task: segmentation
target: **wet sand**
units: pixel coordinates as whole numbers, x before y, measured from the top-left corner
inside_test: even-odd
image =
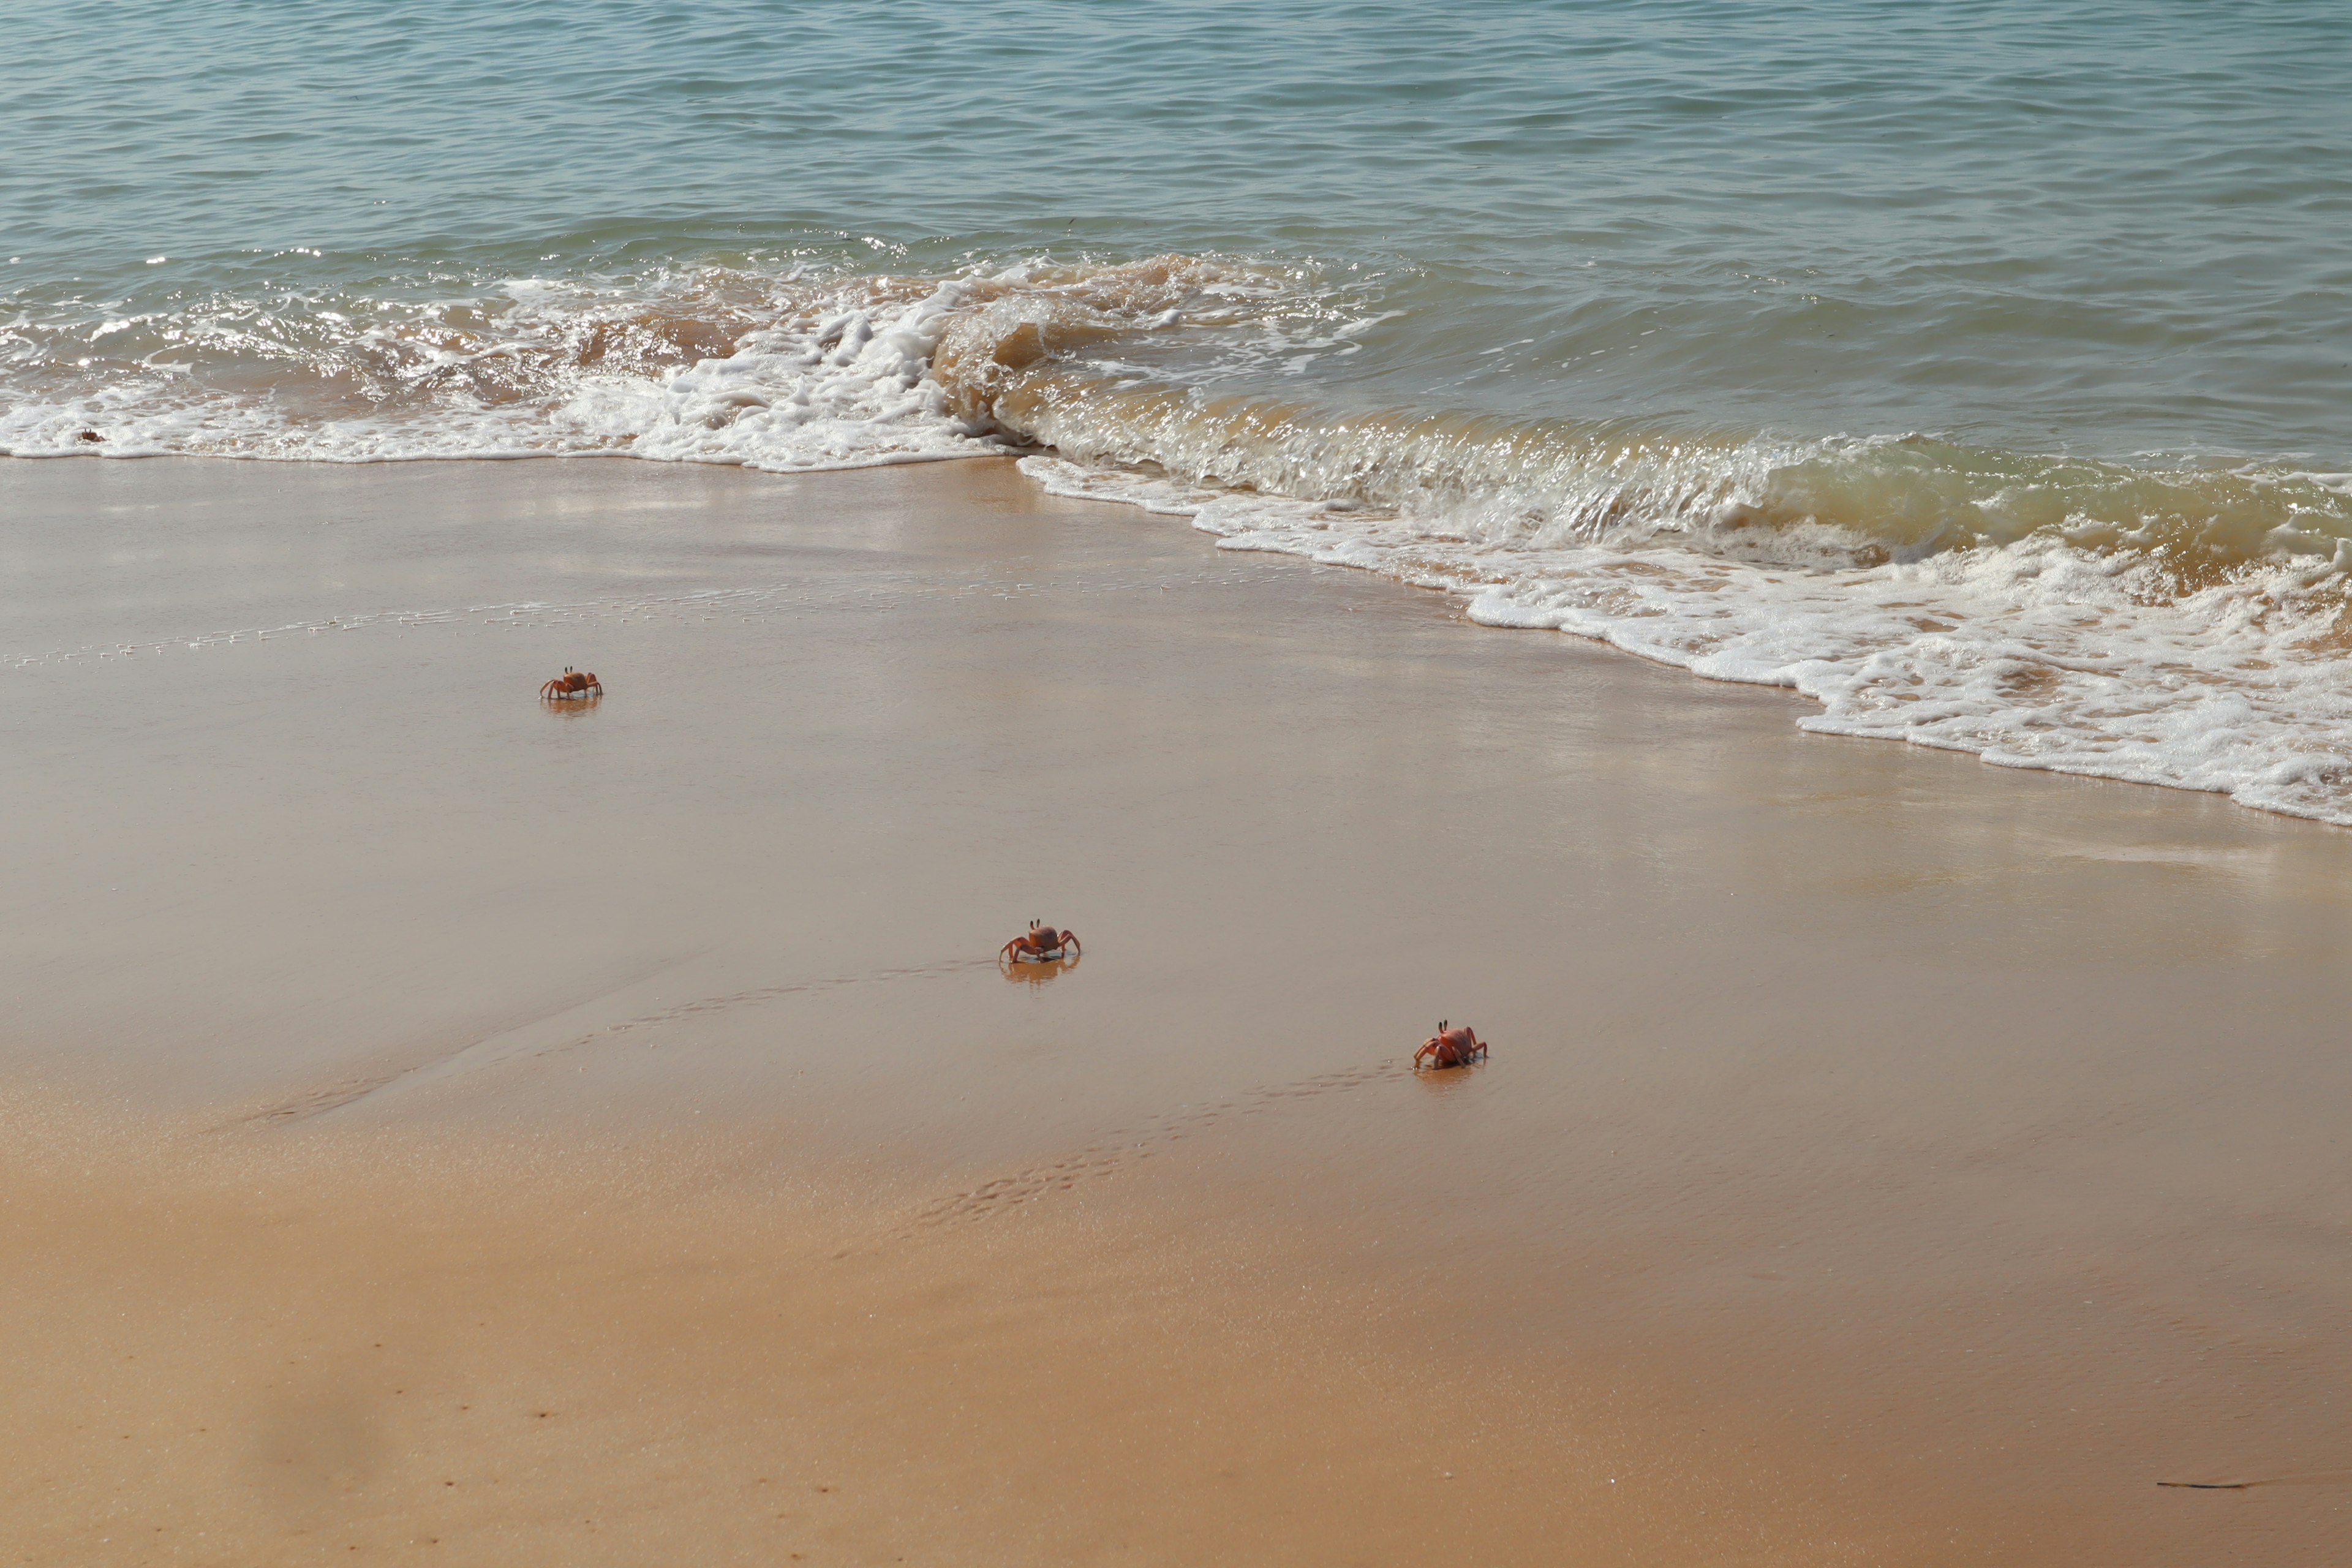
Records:
[[[1801,736],[1785,694],[1709,686],[1559,637],[1472,628],[1444,598],[1286,559],[1236,554],[1167,519],[1044,497],[996,462],[790,478],[614,462],[320,467],[92,461],[0,464],[0,799],[11,908],[0,947],[7,1184],[0,1309],[13,1407],[0,1509],[27,1561],[291,1562],[386,1551],[485,1561],[1391,1561],[1443,1552],[1506,1562],[2330,1563],[2347,1552],[2352,1193],[2338,1122],[2352,837],[2186,795],[1998,772],[1946,755]],[[1415,1080],[1403,1061],[1440,1016],[1474,1023],[1496,1048],[1485,1067]],[[1007,979],[987,955],[1034,916],[1076,928],[1082,961]],[[566,663],[605,678],[604,701],[551,711],[530,693]],[[2276,1482],[2233,1492],[2158,1489],[2163,1479]]]

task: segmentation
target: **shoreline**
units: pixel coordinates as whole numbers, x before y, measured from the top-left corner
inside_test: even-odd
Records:
[[[72,1259],[235,1300],[201,1256],[142,1258],[135,1215],[185,1199],[184,1228],[268,1252],[251,1217],[173,1192],[173,1163],[300,1161],[254,1184],[331,1231],[418,1183],[407,1251],[462,1278],[568,1210],[555,1194],[488,1219],[384,1150],[479,1148],[484,1194],[534,1183],[488,1150],[590,1146],[670,1194],[538,1259],[537,1287],[617,1310],[675,1267],[711,1284],[710,1357],[655,1403],[731,1408],[726,1358],[785,1353],[741,1303],[782,1277],[709,1217],[759,1215],[779,1257],[859,1241],[878,1272],[827,1301],[925,1300],[920,1333],[953,1333],[959,1289],[1003,1289],[991,1354],[1020,1358],[1078,1331],[1092,1370],[1047,1416],[972,1384],[968,1448],[887,1426],[874,1520],[964,1494],[983,1450],[1077,1433],[1086,1482],[1050,1498],[1044,1462],[982,1539],[924,1513],[924,1551],[980,1562],[1041,1549],[1185,1562],[1295,1519],[1286,1562],[1472,1531],[1505,1561],[1590,1560],[2142,1562],[2261,1545],[2272,1561],[2324,1561],[2347,1527],[2329,1484],[2175,1495],[2157,1479],[2303,1475],[2346,1436],[2324,1395],[2347,1371],[2326,1329],[2349,1290],[2329,1124],[2351,852],[2333,831],[2201,796],[1969,768],[1908,747],[1821,747],[1759,696],[1560,640],[1492,637],[1427,597],[1364,574],[1226,552],[1181,525],[1040,494],[992,461],[803,477],[508,464],[419,469],[30,476],[6,467],[20,647],[77,620],[163,657],[13,669],[7,858],[28,910],[7,931],[0,1072],[184,1126],[150,1177],[51,1189],[89,1226],[11,1237],[55,1282],[12,1303],[50,1327],[112,1289]],[[1213,1409],[1289,1484],[1218,1516],[1203,1472],[1176,1489],[1118,1482],[1116,1453],[1171,1455],[1183,1414]],[[1395,1481],[1417,1441],[1465,1426],[1496,1477],[1467,1511]],[[1079,929],[1084,963],[1016,985],[973,960],[1031,916]],[[861,1385],[921,1408],[882,1341],[863,1341],[809,1386],[847,1420]],[[1473,1022],[1497,1048],[1486,1067],[1417,1081],[1400,1064],[1438,1015]],[[324,1252],[320,1310],[354,1328],[373,1310],[358,1250]],[[605,701],[558,715],[516,697],[563,662],[600,670]],[[1610,1461],[1651,1500],[1601,1504],[1551,1477]],[[645,1513],[733,1531],[673,1471]],[[321,631],[226,645],[206,637],[277,615]],[[577,1474],[635,1475],[611,1426]],[[549,1194],[593,1188],[577,1162]]]
[[[1046,495],[1188,521],[1234,549],[1289,555],[1458,600],[1464,620],[1495,630],[1552,631],[1707,682],[1786,691],[1815,708],[1796,725],[1810,735],[1885,742],[1967,756],[1987,766],[2222,797],[2240,808],[2344,829],[2352,820],[2327,792],[2340,771],[2325,763],[2326,731],[2281,751],[2259,778],[2236,763],[2217,770],[2211,754],[2231,745],[2244,720],[2159,713],[2178,694],[2121,708],[2177,742],[2200,729],[2203,763],[2166,761],[2139,748],[2160,744],[2155,733],[2110,736],[2115,744],[2083,754],[2047,751],[2051,721],[2021,710],[2019,723],[1951,729],[1946,701],[1923,702],[1918,671],[1905,679],[1832,668],[1837,658],[1786,657],[1759,627],[1709,629],[1707,614],[1692,612],[1744,571],[1777,584],[1769,558],[1669,552],[1674,563],[1654,560],[1647,543],[1549,551],[1558,580],[1498,578],[1481,568],[1479,554],[1431,547],[1463,543],[1459,536],[1439,532],[1425,540],[1328,532],[1354,504],[1294,500],[1269,491],[1204,489],[1135,468],[1088,467],[1024,434],[1001,450],[912,450],[834,461],[816,468],[770,470],[746,461],[646,457],[626,450],[495,451],[466,455],[303,458],[225,452],[193,455],[154,450],[113,457],[81,451],[0,455],[0,462],[46,463],[72,457],[128,463],[251,463],[321,468],[619,460],[720,469],[793,482],[931,465],[1013,464]],[[2290,566],[2231,613],[2252,623],[2277,622],[2283,652],[2334,647],[2337,614],[2309,597],[2304,568]],[[2111,658],[2086,648],[2073,656],[1991,643],[1966,656],[2005,686],[2038,691]],[[136,646],[88,645],[15,657],[17,667],[139,652]],[[1952,586],[1929,575],[1896,589],[1883,611],[1930,609],[1909,595]],[[1685,578],[1678,593],[1629,612],[1647,578]],[[2062,611],[2053,623],[2103,624],[2111,609],[2085,602],[2087,619]],[[328,627],[298,624],[216,635],[278,635]],[[1822,605],[1798,600],[1782,608],[1797,619],[1815,618]],[[1953,629],[1931,616],[1896,618],[1928,633]],[[1632,584],[1602,582],[1622,567],[1633,573]],[[2326,489],[2331,475],[2293,473]],[[1806,577],[1813,566],[1780,563],[1790,575]],[[2216,623],[2199,637],[2219,636],[2229,629]],[[2271,661],[2254,658],[2248,669],[2270,669]],[[2207,670],[2188,686],[2216,679]]]

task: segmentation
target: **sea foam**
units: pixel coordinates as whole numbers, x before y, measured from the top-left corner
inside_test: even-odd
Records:
[[[1727,559],[1664,542],[1491,550],[1461,534],[1367,510],[1208,489],[1035,456],[1022,468],[1053,493],[1117,500],[1189,518],[1229,549],[1280,551],[1460,595],[1469,619],[1491,626],[1567,630],[1712,679],[1789,687],[1823,704],[1799,726],[1813,731],[1901,741],[1973,753],[1989,763],[2226,794],[2246,805],[2352,826],[2352,678],[2340,653],[2348,544],[2325,559],[2286,560],[2176,598],[2147,564],[2084,549],[2053,536],[1935,553],[1923,560],[1834,570]]]

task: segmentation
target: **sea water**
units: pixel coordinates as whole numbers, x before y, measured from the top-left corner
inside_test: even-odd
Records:
[[[1791,686],[1820,702],[1807,727],[1949,747],[2000,763],[2222,792],[2250,805],[2352,825],[2352,94],[2343,89],[2352,12],[2339,4],[1634,3],[798,4],[402,5],[257,0],[147,0],[100,8],[19,0],[0,106],[0,454],[358,460],[599,454],[792,470],[1014,451],[1041,486],[1186,515],[1234,547],[1294,552],[1456,592],[1483,623],[1564,628],[1715,678]]]

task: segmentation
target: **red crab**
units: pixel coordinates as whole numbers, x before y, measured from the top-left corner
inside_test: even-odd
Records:
[[[593,693],[600,698],[603,693],[602,684],[594,674],[579,672],[567,666],[563,674],[544,683],[540,689],[542,700],[557,700]]]
[[[1020,962],[1024,960],[1041,962],[1063,956],[1065,951],[1076,954],[1081,949],[1074,931],[1059,931],[1033,920],[1028,931],[1009,941],[1000,952],[1000,961]]]
[[[1449,1027],[1447,1022],[1441,1020],[1437,1033],[1423,1044],[1415,1054],[1413,1065],[1416,1071],[1425,1064],[1435,1068],[1446,1068],[1465,1065],[1486,1055],[1487,1047],[1470,1026]]]

